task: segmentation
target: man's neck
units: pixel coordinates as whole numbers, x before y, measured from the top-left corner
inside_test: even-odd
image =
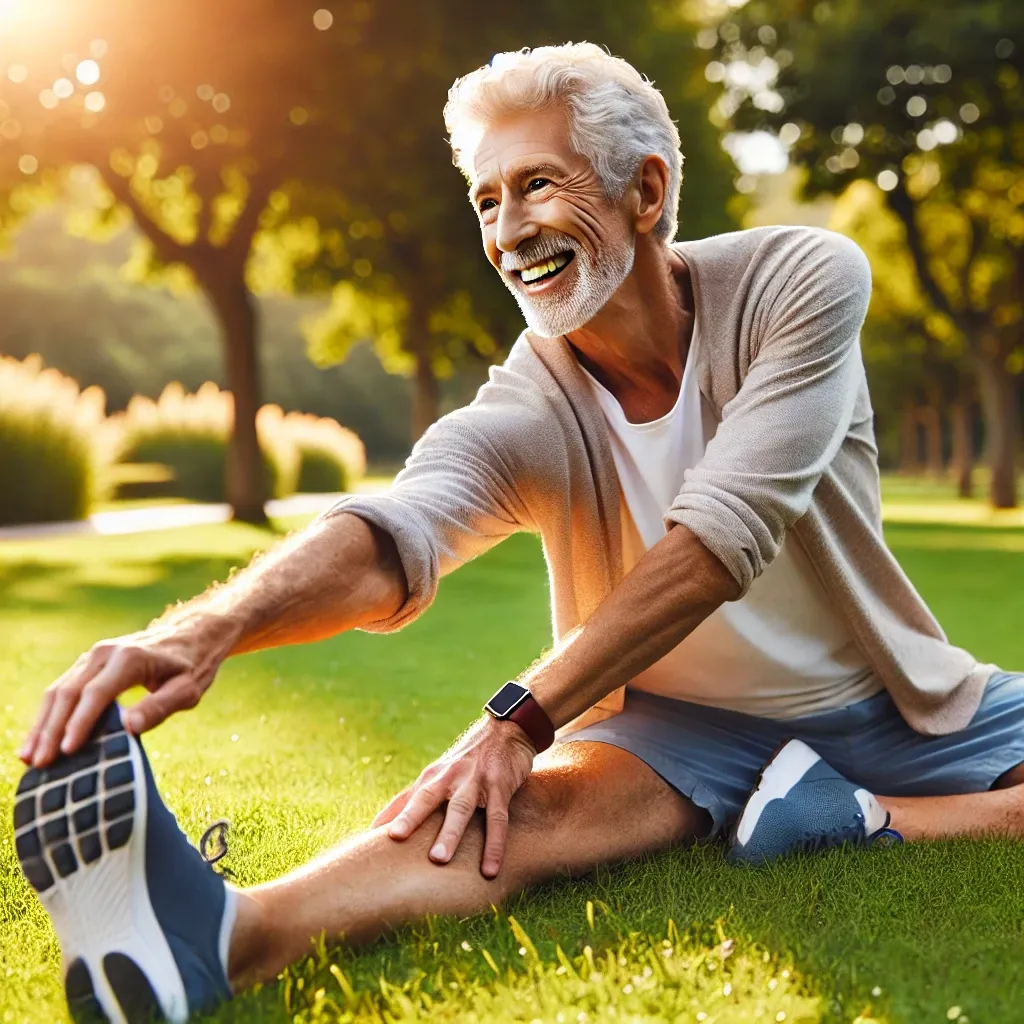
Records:
[[[567,336],[581,364],[616,397],[630,422],[648,422],[666,414],[674,405],[680,389],[693,326],[693,301],[688,268],[682,258],[666,244],[643,239],[638,245],[633,270],[606,306],[583,328]]]

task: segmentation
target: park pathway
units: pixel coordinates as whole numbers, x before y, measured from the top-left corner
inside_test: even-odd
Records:
[[[226,504],[179,503],[95,512],[85,520],[77,521],[0,527],[0,542],[7,540],[23,540],[76,535],[117,535],[227,522],[230,518],[230,506]],[[274,518],[319,514],[343,496],[339,494],[301,494],[266,502],[267,515]],[[386,489],[390,483],[389,479],[369,478],[358,486],[358,493],[375,493]]]

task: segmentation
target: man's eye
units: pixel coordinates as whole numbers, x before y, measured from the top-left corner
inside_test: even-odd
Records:
[[[479,211],[482,213],[496,206],[496,202],[492,199],[487,198],[481,201],[479,205]]]
[[[549,179],[541,178],[534,178],[529,183],[527,187],[527,191],[536,191],[539,189],[544,187],[550,183]]]

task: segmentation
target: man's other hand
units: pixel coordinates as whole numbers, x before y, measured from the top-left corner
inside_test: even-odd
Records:
[[[453,857],[477,808],[485,808],[486,821],[481,873],[491,879],[499,873],[505,850],[511,799],[530,775],[536,751],[526,734],[518,725],[486,716],[473,725],[444,755],[424,770],[415,782],[395,797],[374,819],[374,827],[390,823],[389,834],[395,840],[404,840],[414,833],[434,811],[447,802],[443,824],[429,855],[434,862],[445,865]]]
[[[84,743],[105,708],[131,687],[142,684],[151,693],[123,714],[124,726],[135,735],[152,728],[177,711],[194,707],[212,682],[231,645],[221,634],[223,629],[209,630],[192,623],[175,627],[163,625],[99,643],[76,660],[72,667],[46,690],[39,715],[17,756],[35,767],[46,766],[60,753],[71,754]]]

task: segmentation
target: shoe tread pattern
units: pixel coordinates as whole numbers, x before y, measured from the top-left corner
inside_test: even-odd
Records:
[[[115,850],[129,843],[134,823],[135,796],[134,791],[135,773],[129,755],[129,739],[116,716],[107,715],[81,750],[72,755],[61,757],[46,769],[28,769],[19,782],[14,810],[15,846],[25,876],[39,894],[54,886],[56,877],[65,878],[101,857],[104,849]]]

